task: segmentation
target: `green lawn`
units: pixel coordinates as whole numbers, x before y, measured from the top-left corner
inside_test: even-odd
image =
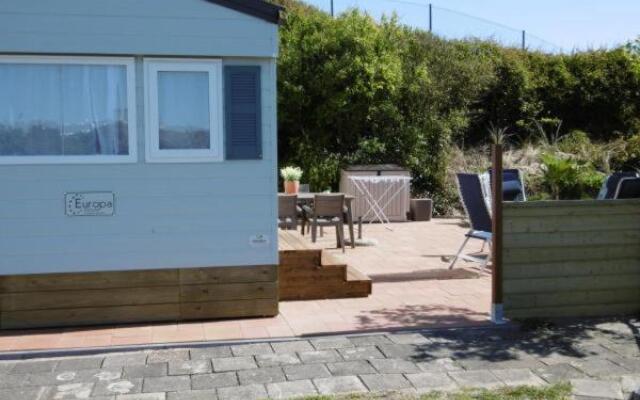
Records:
[[[526,387],[526,386],[493,390],[482,390],[464,391],[456,393],[435,393],[418,396],[404,395],[400,393],[380,394],[370,394],[339,396],[318,396],[306,397],[300,400],[566,400],[570,399],[571,388],[569,384],[557,384],[557,385],[541,388]]]

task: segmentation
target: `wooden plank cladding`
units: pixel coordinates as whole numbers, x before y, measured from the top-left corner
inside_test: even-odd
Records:
[[[175,322],[179,321],[225,318],[276,316],[278,312],[278,266],[249,266],[102,272],[0,276],[0,328],[7,329],[150,322]]]
[[[636,313],[640,311],[640,200],[583,200],[579,201],[554,201],[515,203],[504,203],[503,218],[504,239],[503,246],[504,312],[508,318],[537,318],[603,316]]]

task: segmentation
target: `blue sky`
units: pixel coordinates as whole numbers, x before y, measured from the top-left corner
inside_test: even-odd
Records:
[[[559,48],[565,51],[605,46],[614,46],[640,35],[640,0],[501,0],[334,0],[337,12],[354,5],[366,9],[377,18],[384,12],[389,13],[395,10],[403,22],[413,26],[428,27],[428,22],[426,5],[430,2],[434,5],[434,31],[439,34],[452,37],[469,36],[492,36],[501,41],[514,44],[518,44],[522,35],[518,31],[524,29],[529,33],[529,43],[532,47],[541,48],[553,51]],[[328,10],[331,0],[306,0],[307,2]],[[476,19],[452,13],[448,9],[480,18]],[[504,26],[494,25],[481,19],[495,22]]]

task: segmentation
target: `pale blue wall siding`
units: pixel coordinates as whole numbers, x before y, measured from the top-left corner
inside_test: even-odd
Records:
[[[276,85],[275,55],[277,39],[276,27],[261,20],[199,0],[58,0],[51,2],[24,0],[3,0],[0,5],[0,53],[10,51],[31,53],[44,52],[108,54],[133,52],[138,55],[136,62],[138,163],[111,165],[46,165],[0,166],[0,275],[40,273],[164,268],[277,264]],[[221,55],[224,65],[261,65],[262,96],[263,160],[225,161],[217,163],[168,164],[144,162],[144,85],[142,62],[147,50],[151,54],[204,56]],[[116,195],[116,211],[113,217],[66,217],[64,210],[64,192],[111,191]],[[120,31],[130,35],[136,24],[107,32],[106,20],[123,21],[123,14],[159,30],[156,36],[144,29],[138,38],[118,36]],[[185,40],[169,39],[177,28],[178,36],[192,29],[194,45],[183,47]],[[252,247],[250,237],[259,234],[267,235],[270,241],[266,247]],[[77,38],[65,44],[70,32],[80,26],[88,28],[84,39]],[[14,21],[35,16],[43,19],[37,24],[20,25]],[[206,35],[195,28],[196,24],[205,24],[207,17],[213,28]],[[58,27],[41,8],[48,6],[62,23]],[[251,56],[255,58],[233,58],[226,54],[227,49],[233,55]],[[71,11],[81,18],[72,21],[66,14]],[[226,43],[232,37],[238,39],[233,46]],[[95,24],[99,29],[93,33],[88,27]],[[11,30],[4,24],[11,20]],[[96,16],[83,21],[90,14]]]
[[[58,53],[148,55],[220,56],[274,57],[277,52],[277,26],[257,18],[201,0],[1,0],[0,8],[0,52],[25,53]]]

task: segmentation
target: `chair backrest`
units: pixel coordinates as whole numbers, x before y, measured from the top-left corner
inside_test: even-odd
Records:
[[[297,218],[297,195],[280,194],[278,197],[278,218]]]
[[[524,181],[521,171],[517,169],[503,169],[503,201],[526,201],[526,195]],[[492,169],[489,169],[489,181],[492,186]]]
[[[492,223],[490,214],[484,199],[480,179],[477,174],[457,173],[458,186],[461,200],[471,224],[473,230],[488,232],[492,232]]]
[[[318,194],[314,196],[314,211],[317,216],[324,217],[343,217],[345,197],[344,194]]]
[[[640,178],[634,177],[627,177],[620,180],[615,194],[613,199],[633,199],[640,198]]]
[[[615,172],[607,177],[598,195],[598,199],[614,199],[621,180],[625,178],[635,178],[639,175],[635,172],[623,171],[625,172]]]

